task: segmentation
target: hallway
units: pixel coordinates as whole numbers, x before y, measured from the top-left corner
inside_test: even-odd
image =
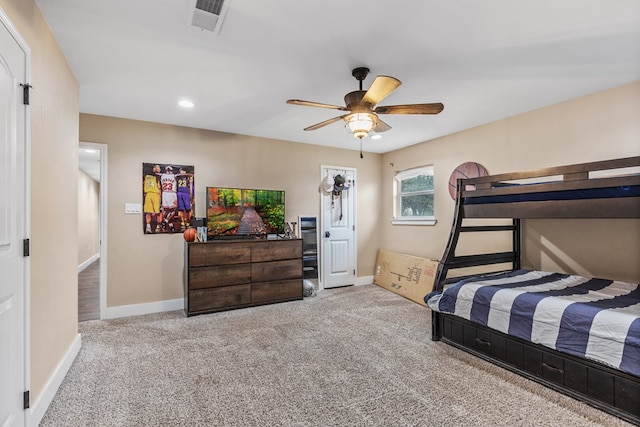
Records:
[[[98,320],[100,317],[100,291],[99,287],[100,281],[100,260],[99,258],[78,274],[78,322],[90,320]]]

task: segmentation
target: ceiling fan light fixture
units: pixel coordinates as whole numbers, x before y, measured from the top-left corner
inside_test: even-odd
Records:
[[[372,129],[376,126],[377,122],[377,118],[375,114],[366,112],[364,113],[354,113],[347,115],[344,119],[346,123],[345,128],[357,138],[361,139],[367,136]]]

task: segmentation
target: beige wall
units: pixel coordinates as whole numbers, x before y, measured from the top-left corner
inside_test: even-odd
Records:
[[[99,200],[100,184],[83,171],[78,169],[78,267],[93,257],[99,254],[99,235],[100,223]]]
[[[195,165],[196,205],[195,214],[199,217],[205,216],[205,186],[253,187],[286,190],[286,221],[297,221],[298,215],[319,215],[320,201],[320,164],[357,168],[357,209],[358,275],[371,275],[380,238],[376,232],[379,219],[378,199],[380,155],[368,154],[361,160],[357,151],[345,150],[166,125],[84,114],[80,118],[80,136],[83,141],[106,143],[108,147],[108,183],[107,258],[108,266],[107,307],[169,300],[182,298],[183,239],[181,234],[165,235],[143,235],[142,215],[124,214],[125,203],[141,203],[142,162]]]
[[[478,161],[495,173],[619,157],[639,155],[640,127],[640,83],[636,83],[507,119],[380,156],[367,153],[362,161],[356,152],[163,125],[83,115],[80,120],[82,140],[108,143],[109,147],[109,260],[108,307],[181,298],[182,236],[142,236],[140,216],[123,214],[125,202],[140,202],[141,162],[173,162],[196,165],[197,215],[203,215],[204,187],[209,184],[284,188],[287,192],[287,221],[295,220],[297,215],[319,213],[319,164],[353,167],[358,169],[358,276],[371,275],[378,247],[439,259],[449,232],[453,205],[446,188],[449,173],[461,162]],[[77,159],[79,116],[78,85],[34,0],[0,0],[0,6],[30,46],[32,63],[31,130],[31,160],[30,355],[30,388],[33,402],[37,399],[77,335],[77,264],[78,260]],[[583,221],[559,224],[540,221],[527,223],[527,262],[551,269],[584,269],[591,273],[640,280],[640,227],[637,220],[619,220],[606,224]],[[391,226],[391,186],[394,171],[425,164],[436,165],[436,227]],[[598,251],[591,250],[583,241],[591,230],[597,232]],[[455,106],[449,106],[443,114],[455,114]]]
[[[77,156],[79,109],[78,105],[79,87],[34,0],[0,0],[1,7],[25,40],[31,51],[32,92],[31,97],[31,193],[30,318],[30,386],[32,402],[36,401],[77,335]]]
[[[516,116],[382,155],[382,195],[391,195],[394,172],[426,164],[434,164],[436,192],[435,201],[437,222],[436,226],[402,226],[390,224],[393,208],[390,196],[383,196],[382,221],[379,225],[382,234],[381,247],[399,252],[436,259],[441,259],[451,227],[454,205],[447,189],[449,174],[461,163],[471,161],[481,163],[492,174],[640,155],[640,81],[627,85]],[[525,225],[526,237],[525,244],[526,264],[538,268],[563,271],[570,270],[583,274],[639,281],[640,275],[640,220],[607,221],[587,220],[527,221]],[[449,106],[443,114],[455,114],[455,106]],[[470,246],[488,244],[486,238]],[[593,241],[595,245],[588,245],[586,241]]]

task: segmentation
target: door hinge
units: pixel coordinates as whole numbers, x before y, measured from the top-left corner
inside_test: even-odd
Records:
[[[30,239],[23,239],[23,256],[26,257],[30,255]]]
[[[28,409],[30,406],[30,391],[28,390],[23,392],[23,409]]]
[[[355,231],[355,225],[352,225],[352,230]]]
[[[23,87],[23,103],[24,105],[28,105],[30,104],[29,100],[30,90],[32,87],[30,84],[26,83],[27,84],[21,84],[19,85]]]

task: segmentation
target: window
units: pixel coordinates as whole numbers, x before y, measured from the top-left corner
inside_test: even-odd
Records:
[[[436,221],[434,214],[434,181],[433,166],[424,166],[399,172],[395,176],[394,183],[395,195],[393,224],[424,225],[434,225]]]

